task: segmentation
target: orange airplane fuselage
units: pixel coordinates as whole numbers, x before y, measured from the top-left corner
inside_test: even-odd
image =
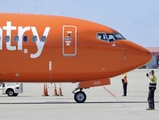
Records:
[[[123,36],[123,39],[118,32],[108,27],[92,22],[84,20],[74,18],[58,16],[40,15],[18,14],[4,14],[0,14],[1,21],[0,24],[0,57],[1,55],[0,64],[0,81],[3,82],[78,82],[85,81],[108,78],[116,76],[123,73],[139,67],[148,62],[151,58],[151,54],[144,48],[130,41],[125,40]],[[120,39],[116,38],[116,40],[110,42],[105,39],[98,38],[98,34],[105,37],[109,34],[112,35],[119,35]]]

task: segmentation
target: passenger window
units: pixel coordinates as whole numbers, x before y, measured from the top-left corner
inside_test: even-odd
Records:
[[[28,42],[28,36],[24,36],[23,39],[24,42]]]
[[[8,42],[10,41],[10,36],[5,36],[5,41]]]
[[[46,42],[46,36],[42,36],[42,42]]]
[[[106,40],[107,42],[107,38],[105,33],[97,33],[97,39],[102,40]]]
[[[14,42],[18,42],[19,40],[19,36],[15,36],[14,38]]]
[[[36,42],[37,40],[37,36],[33,36],[32,39],[33,42]]]

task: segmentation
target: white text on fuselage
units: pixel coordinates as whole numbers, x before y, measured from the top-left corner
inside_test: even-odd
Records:
[[[18,31],[18,35],[17,36],[19,37],[17,48],[15,47],[17,46],[12,46],[11,44],[11,40],[7,42],[6,43],[6,49],[13,51],[14,50],[22,50],[23,48],[23,41],[22,43],[24,33],[27,31],[32,31],[33,36],[37,36],[37,42],[36,40],[35,44],[36,42],[37,52],[33,54],[30,54],[30,58],[35,58],[39,57],[42,52],[42,51],[44,47],[45,42],[43,42],[41,41],[39,36],[38,33],[38,32],[35,26],[12,26],[12,22],[11,21],[7,21],[6,24],[6,26],[4,26],[0,27],[0,50],[3,50],[2,45],[3,47],[2,43],[3,39],[2,34],[3,36],[3,31],[6,30],[6,36],[10,36],[11,39],[11,34],[13,30],[17,30]],[[45,27],[43,34],[44,37],[45,35],[46,39],[48,35],[50,30],[50,27]]]

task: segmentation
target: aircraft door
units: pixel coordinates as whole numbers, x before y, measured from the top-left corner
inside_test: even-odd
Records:
[[[63,56],[69,56],[67,57],[72,56],[76,56],[77,52],[77,27],[72,25],[65,25],[63,26],[62,41],[62,52]]]

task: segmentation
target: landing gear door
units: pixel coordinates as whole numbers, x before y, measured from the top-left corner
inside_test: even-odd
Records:
[[[72,25],[64,25],[63,27],[62,42],[62,52],[63,56],[69,56],[67,57],[72,56],[76,56],[77,52],[77,27]]]

